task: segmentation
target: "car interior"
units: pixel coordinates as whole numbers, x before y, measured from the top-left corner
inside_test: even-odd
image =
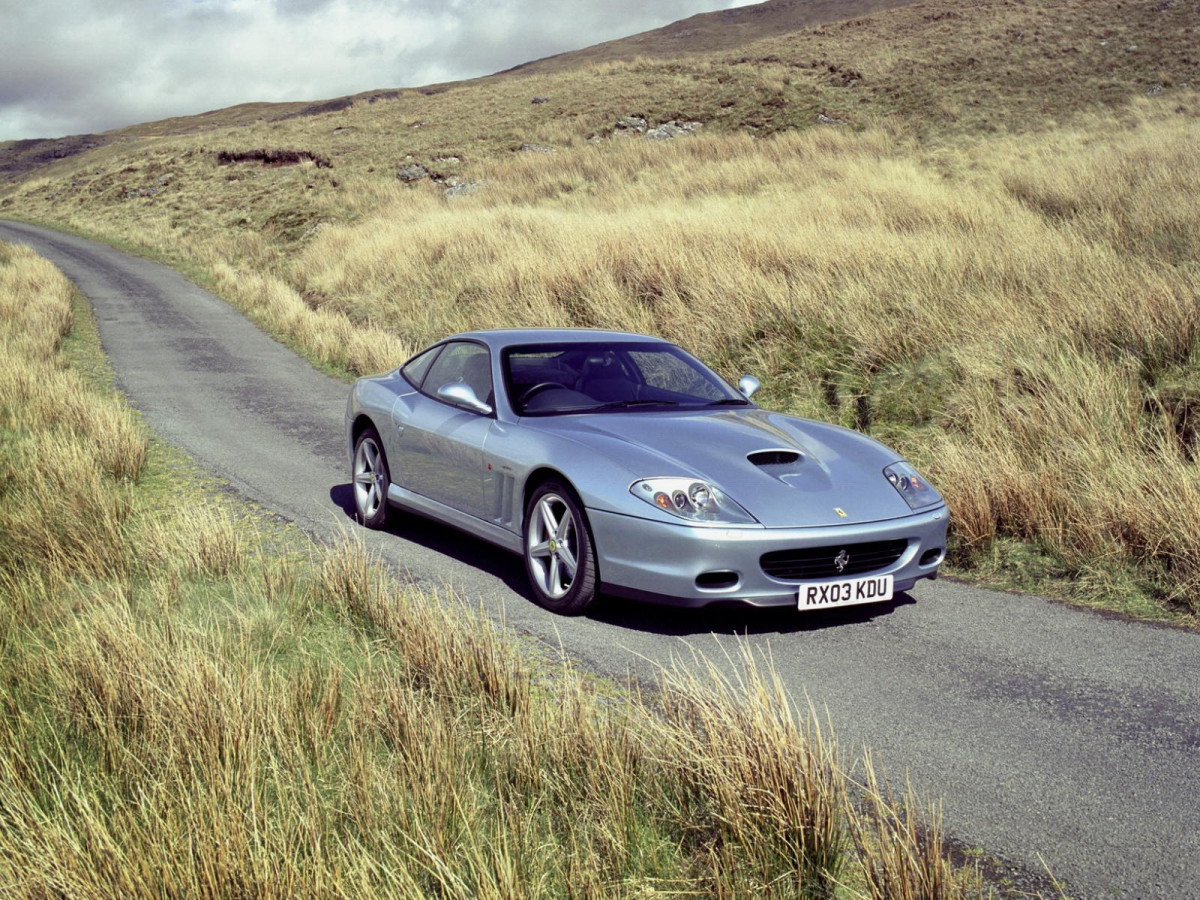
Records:
[[[471,387],[477,398],[490,405],[494,405],[494,395],[491,372],[490,356],[485,352],[470,355],[465,361],[461,381]]]
[[[614,350],[581,351],[568,350],[557,353],[510,357],[508,369],[514,403],[519,411],[530,412],[567,407],[583,407],[622,400],[637,399],[642,386],[636,374],[632,373]]]

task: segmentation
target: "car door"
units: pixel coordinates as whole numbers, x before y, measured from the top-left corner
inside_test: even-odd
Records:
[[[399,472],[392,477],[406,489],[460,511],[482,518],[486,517],[483,494],[485,469],[483,446],[494,417],[456,406],[438,398],[437,391],[447,384],[463,383],[471,386],[477,397],[490,405],[494,403],[490,354],[486,346],[471,341],[454,341],[445,345],[425,374],[417,391],[400,397],[393,408],[394,432],[397,436]]]

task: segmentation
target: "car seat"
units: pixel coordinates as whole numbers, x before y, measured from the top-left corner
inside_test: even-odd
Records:
[[[589,355],[575,384],[576,390],[599,402],[612,402],[637,399],[637,387],[623,371],[621,366],[615,355],[611,353]]]

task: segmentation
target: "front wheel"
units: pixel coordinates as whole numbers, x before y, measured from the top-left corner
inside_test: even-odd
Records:
[[[581,614],[595,599],[597,584],[595,555],[582,506],[567,487],[551,480],[539,486],[531,496],[525,512],[524,556],[529,579],[538,603],[552,611],[568,615]]]
[[[369,528],[378,529],[385,527],[388,511],[387,497],[390,478],[386,459],[378,433],[373,427],[367,427],[356,441],[352,470],[353,489],[357,519]]]

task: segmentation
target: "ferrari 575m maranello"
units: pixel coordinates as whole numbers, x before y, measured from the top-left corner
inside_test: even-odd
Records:
[[[368,527],[381,528],[396,509],[433,518],[523,556],[535,600],[551,610],[572,615],[584,611],[601,592],[694,607],[731,599],[759,606],[793,605],[802,611],[885,601],[937,573],[945,553],[948,512],[940,494],[894,450],[852,430],[761,409],[751,399],[759,382],[746,375],[733,387],[686,351],[663,339],[615,332],[537,329],[476,332],[450,337],[431,346],[391,373],[358,380],[351,392],[345,421],[356,515]]]

